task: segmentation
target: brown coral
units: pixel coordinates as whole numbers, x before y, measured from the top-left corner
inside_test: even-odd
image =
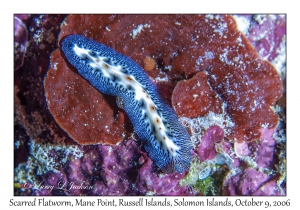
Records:
[[[227,112],[235,123],[236,124],[231,133],[230,137],[235,138],[239,141],[255,139],[258,139],[261,135],[259,130],[263,127],[267,127],[271,129],[276,127],[278,122],[278,117],[271,108],[281,96],[282,92],[282,85],[280,77],[273,66],[269,62],[260,60],[254,49],[247,46],[247,51],[240,52],[241,54],[253,56],[245,56],[241,64],[243,67],[234,64],[232,65],[216,63],[209,71],[208,78],[211,85],[227,104]],[[236,52],[228,52],[228,56],[234,57]]]
[[[199,72],[192,78],[188,80],[183,80],[178,83],[173,92],[172,99],[172,105],[174,109],[178,115],[191,118],[195,118],[200,115],[200,116],[204,116],[210,111],[220,114],[221,110],[222,101],[218,98],[216,93],[212,90],[208,84],[206,76],[204,72]]]
[[[58,124],[76,141],[81,144],[95,144],[99,143],[108,144],[114,144],[120,141],[124,138],[126,133],[124,127],[124,117],[122,111],[116,118],[112,107],[110,105],[108,100],[85,80],[77,74],[70,70],[68,66],[64,61],[58,49],[52,53],[51,62],[51,67],[48,72],[44,82],[45,91],[49,110],[55,118]]]

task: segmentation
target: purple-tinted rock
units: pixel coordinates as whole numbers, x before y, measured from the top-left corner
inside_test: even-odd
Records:
[[[135,183],[135,187],[141,192],[146,192],[146,195],[191,195],[186,186],[179,186],[179,182],[185,175],[185,173],[179,174],[177,173],[160,175],[156,173],[153,173],[153,163],[151,159],[147,157],[146,161],[140,169],[138,175],[137,181]]]
[[[238,174],[226,180],[225,180],[223,188],[223,194],[226,195],[281,195],[281,193],[277,184],[275,180],[270,176],[255,169],[251,168],[247,168],[244,172]]]
[[[261,138],[257,141],[260,143],[254,142],[240,142],[242,143],[235,142],[235,146],[234,144],[236,155],[239,157],[250,157],[254,160],[258,167],[273,167],[274,163],[275,140],[272,137],[275,131],[275,129],[271,129],[263,128],[260,130],[261,134]]]
[[[25,25],[24,24],[18,17],[14,17],[14,70],[16,70],[20,68],[23,64],[27,46],[28,32]]]
[[[268,196],[272,195],[273,196],[284,195],[285,193],[280,190],[277,184],[277,182],[276,180],[272,180],[268,182],[261,186],[257,191],[252,194],[252,195],[256,196],[259,195]]]
[[[47,183],[52,186],[58,186],[59,178],[59,176],[55,173],[50,173],[49,177],[48,175]]]
[[[50,193],[52,192],[47,189],[42,189],[44,190],[36,191],[35,190],[35,195],[38,196],[48,196],[53,195]]]
[[[262,135],[259,146],[258,144],[257,147],[257,154],[255,158],[255,162],[256,162],[258,167],[272,167],[274,164],[274,157],[275,145],[276,143],[272,136],[274,136],[273,135],[275,131],[274,129],[268,129],[264,128],[262,129],[261,130]]]
[[[246,142],[235,142],[234,147],[235,147],[235,151],[237,155],[237,156],[241,157],[239,156],[247,156],[251,154],[251,152],[248,147],[248,143]]]
[[[79,186],[82,184],[88,185],[90,184],[89,180],[85,177],[82,170],[81,171],[82,161],[81,159],[77,159],[75,160],[71,160],[69,164],[68,174],[69,172],[68,178],[69,180],[68,185],[68,189],[70,189],[69,195],[78,195],[82,194],[81,189],[76,189],[71,186],[75,186],[73,185]]]
[[[245,170],[243,174],[239,174],[233,177],[226,181],[223,187],[223,193],[226,195],[251,195],[256,191],[257,191],[262,184],[263,183],[268,180],[268,176],[252,168],[249,168]]]
[[[219,142],[223,139],[224,135],[224,131],[219,126],[215,125],[207,129],[204,135],[198,148],[198,154],[202,162],[208,159],[212,159],[216,155],[215,144],[215,143]]]
[[[130,140],[126,140],[121,142],[118,146],[99,146],[99,151],[103,160],[102,166],[101,174],[102,179],[104,180],[104,184],[107,189],[107,195],[124,195],[131,190],[131,180],[135,179],[137,175],[136,168],[138,160],[139,154],[139,149],[134,141]]]
[[[88,150],[84,155],[82,165],[82,169],[85,173],[92,176],[96,169],[95,168],[100,166],[101,163],[100,160],[99,152],[95,149],[92,149]]]
[[[23,21],[27,20],[29,17],[29,15],[27,14],[15,14],[15,18],[16,17]]]
[[[246,34],[248,39],[254,46],[261,57],[267,60],[272,61],[278,54],[278,49],[282,41],[286,34],[286,15],[271,15],[271,17],[267,17],[267,15],[253,15],[251,21],[251,26],[248,34]]]
[[[107,186],[101,181],[96,181],[93,186],[94,186],[94,190],[92,192],[93,195],[98,195],[102,196],[102,195],[106,196],[104,195],[109,195],[109,190]]]
[[[239,182],[239,190],[240,190],[242,195],[250,195],[254,192],[268,179],[268,175],[262,173],[254,169],[250,168],[249,168],[245,170],[244,175]]]

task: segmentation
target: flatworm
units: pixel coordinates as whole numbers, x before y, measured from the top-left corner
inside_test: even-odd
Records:
[[[124,109],[129,117],[139,138],[144,142],[144,147],[150,157],[159,168],[168,173],[176,171],[181,173],[190,166],[192,156],[191,152],[192,146],[189,135],[186,130],[179,121],[173,109],[169,106],[158,92],[157,87],[155,86],[141,67],[129,58],[102,44],[86,38],[80,35],[70,35],[61,40],[61,48],[67,60],[77,69],[79,74],[93,85],[97,89],[102,93],[120,97],[123,99]]]

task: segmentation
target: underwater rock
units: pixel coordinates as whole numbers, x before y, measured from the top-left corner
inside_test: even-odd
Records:
[[[286,47],[280,45],[285,44],[286,34],[286,15],[261,15],[257,14],[252,17],[252,22],[251,26],[246,34],[247,38],[253,45],[256,49],[259,54],[263,59],[268,60],[279,70],[280,70],[281,65],[278,66],[279,58],[283,56],[278,54]]]
[[[209,160],[215,157],[216,154],[215,143],[218,143],[222,141],[224,136],[224,131],[218,126],[216,124],[205,131],[205,133],[202,138],[201,141],[200,145],[198,147],[198,155],[201,161]]]
[[[65,142],[72,141],[55,122],[49,112],[45,98],[45,93],[43,85],[43,80],[46,73],[49,69],[50,57],[51,52],[57,47],[56,40],[60,27],[59,27],[65,16],[63,15],[23,15],[24,19],[22,19],[28,31],[28,41],[27,52],[25,57],[23,66],[18,70],[14,72],[14,90],[15,128],[15,132],[19,132],[19,129],[24,129],[28,139],[33,139],[40,142],[54,142],[58,143],[63,141]],[[14,138],[18,141],[18,136]]]
[[[274,184],[273,177],[266,174],[258,171],[255,169],[251,168],[247,168],[244,172],[234,176],[227,180],[225,180],[225,182],[223,186],[223,195],[249,195],[247,196],[254,195],[266,195],[266,193],[270,193],[267,195],[282,195],[280,189],[277,184]]]
[[[234,148],[237,156],[242,158],[245,157],[250,157],[253,159],[253,163],[255,163],[255,166],[260,167],[267,167],[272,168],[274,165],[275,160],[274,157],[275,147],[276,143],[272,136],[273,136],[274,132],[274,129],[261,128],[262,137],[255,142],[242,142],[244,143],[235,142]]]
[[[137,190],[141,192],[146,192],[146,195],[192,195],[191,193],[186,186],[181,186],[180,187],[179,182],[185,175],[185,173],[161,174],[153,173],[153,163],[151,159],[147,157],[141,168],[139,169],[137,179],[134,184]]]
[[[18,17],[14,17],[14,70],[16,70],[20,68],[23,64],[26,51],[27,47],[28,32],[26,27],[24,23]]]

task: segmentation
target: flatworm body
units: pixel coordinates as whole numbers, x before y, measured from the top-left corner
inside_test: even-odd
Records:
[[[129,58],[100,43],[91,40],[79,35],[69,35],[61,41],[61,48],[68,61],[77,69],[79,74],[87,80],[97,89],[102,93],[122,97],[124,104],[124,108],[130,119],[139,138],[144,142],[144,146],[150,157],[158,167],[169,173],[174,171],[181,172],[188,168],[192,157],[191,152],[192,146],[189,135],[178,119],[175,113],[158,92],[157,88],[152,82],[142,68]]]

